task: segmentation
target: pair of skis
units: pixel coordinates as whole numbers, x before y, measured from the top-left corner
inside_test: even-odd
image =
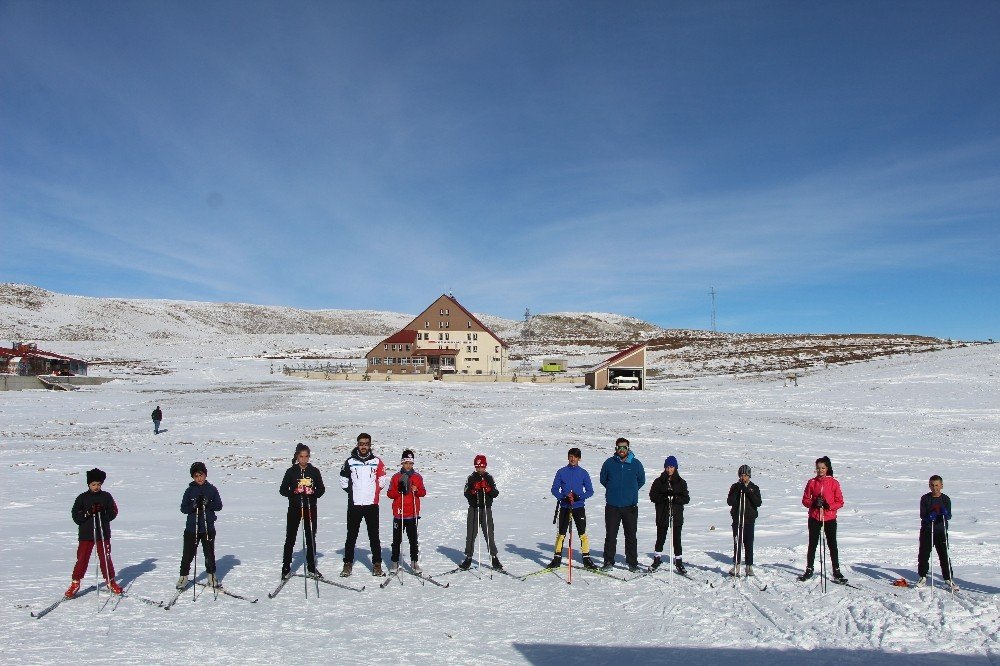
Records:
[[[324,583],[330,585],[349,591],[356,592],[362,592],[365,588],[364,584],[359,588],[332,580],[325,577],[320,577],[304,574],[293,574],[283,578],[274,591],[268,593],[268,598],[273,599],[278,595],[289,580],[297,577],[311,579],[320,583]]]
[[[450,583],[443,583],[424,573],[418,573],[408,569],[401,569],[390,570],[385,580],[379,585],[380,589],[384,589],[391,583],[393,579],[398,579],[402,585],[402,579],[399,575],[400,572],[404,572],[420,580],[422,585],[425,582],[429,582],[438,587],[446,588],[450,586]]]
[[[255,603],[259,600],[256,597],[252,598],[232,591],[219,585],[215,586],[214,588],[206,583],[189,581],[183,588],[177,590],[173,597],[164,605],[164,609],[168,610],[179,601],[180,597],[193,585],[197,585],[203,587],[207,590],[212,590],[217,593],[237,599],[246,601],[250,603]]]
[[[38,611],[30,612],[33,618],[39,619],[45,616],[57,608],[63,603],[83,596],[98,589],[97,585],[91,585],[77,592],[73,597],[61,596],[58,600],[52,603],[48,606]],[[133,599],[152,606],[159,607],[163,607],[163,602],[155,600],[126,591],[119,595],[113,595],[105,602],[105,606],[110,602],[112,597],[117,597],[112,610],[116,609],[121,600],[125,598]]]

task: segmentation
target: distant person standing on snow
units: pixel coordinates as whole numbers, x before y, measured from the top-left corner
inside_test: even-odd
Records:
[[[755,521],[758,515],[758,509],[762,503],[761,493],[759,487],[751,481],[751,468],[745,464],[739,467],[738,474],[739,480],[731,486],[727,499],[727,504],[732,507],[730,511],[733,522],[732,524],[734,543],[734,565],[730,571],[730,575],[739,576],[738,572],[741,544],[744,556],[743,560],[746,576],[752,576],[754,532]]]
[[[163,417],[162,412],[159,405],[157,405],[151,414],[154,430],[154,435],[158,434],[161,422]]]
[[[583,455],[579,448],[569,448],[567,456],[568,464],[556,472],[551,488],[551,494],[558,499],[558,533],[555,544],[555,555],[547,568],[556,569],[561,565],[563,544],[568,529],[571,515],[574,521],[581,543],[582,560],[585,568],[591,569],[596,568],[590,555],[589,538],[587,534],[586,513],[585,501],[595,494],[590,475],[579,463]]]
[[[292,553],[302,521],[305,520],[306,556],[307,573],[317,577],[323,577],[316,567],[315,556],[315,537],[318,524],[317,501],[326,491],[320,471],[310,463],[311,451],[307,445],[299,443],[296,447],[292,466],[286,470],[279,488],[279,494],[289,499],[286,520],[286,535],[283,551],[282,578],[288,578],[291,574]]]
[[[605,461],[601,469],[599,481],[606,489],[605,524],[606,532],[603,555],[602,570],[608,571],[613,568],[616,554],[618,531],[621,526],[624,532],[626,562],[630,571],[638,571],[637,527],[638,523],[638,491],[645,483],[645,472],[642,464],[630,450],[630,440],[620,436],[615,442],[615,454]]]
[[[837,543],[837,511],[844,506],[844,500],[839,482],[833,476],[832,463],[827,455],[816,460],[816,476],[806,483],[801,503],[808,509],[808,531],[809,535],[806,570],[798,579],[804,581],[812,577],[816,550],[819,540],[821,530],[825,533],[835,582],[847,582],[839,568],[839,555]]]
[[[652,483],[649,493],[650,501],[654,503],[655,508],[657,535],[654,547],[655,554],[652,565],[653,570],[658,569],[662,562],[663,549],[669,531],[672,531],[672,546],[675,570],[682,575],[687,574],[682,559],[682,534],[684,505],[690,502],[690,498],[687,483],[678,473],[678,462],[675,456],[670,455],[665,460],[663,473]]]
[[[920,512],[921,524],[919,538],[918,561],[918,577],[917,586],[926,586],[926,578],[930,570],[930,555],[932,546],[936,549],[945,586],[953,590],[958,590],[952,579],[952,572],[947,550],[947,524],[951,519],[951,501],[947,494],[943,494],[943,478],[938,475],[932,475],[929,480],[930,492],[923,495],[920,500]]]
[[[351,576],[355,555],[355,547],[362,520],[366,523],[372,558],[372,576],[385,576],[382,566],[382,556],[379,529],[379,496],[388,479],[383,461],[373,453],[371,435],[363,432],[356,437],[357,445],[344,463],[340,472],[341,487],[348,495],[347,520],[347,532],[341,577]]]

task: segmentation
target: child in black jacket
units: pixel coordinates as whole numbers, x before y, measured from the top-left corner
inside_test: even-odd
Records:
[[[72,583],[65,593],[66,598],[72,598],[79,591],[81,582],[86,572],[94,546],[98,545],[98,559],[101,571],[110,591],[117,595],[122,594],[122,589],[114,579],[116,574],[111,557],[110,522],[118,516],[118,508],[111,494],[101,488],[107,476],[104,471],[95,468],[87,471],[86,476],[89,489],[77,497],[71,511],[72,518],[78,526],[78,546],[76,563],[72,573]]]
[[[223,508],[221,497],[216,487],[207,481],[207,466],[202,462],[194,462],[190,468],[190,475],[193,479],[183,494],[180,509],[187,517],[183,539],[183,546],[179,580],[176,585],[176,589],[184,589],[187,584],[191,565],[196,555],[198,541],[202,546],[207,576],[207,584],[213,588],[218,586],[216,575],[216,562],[214,548],[216,533],[215,527],[216,517],[215,513]]]
[[[467,479],[463,492],[469,504],[467,516],[467,536],[465,548],[465,558],[458,568],[466,570],[471,567],[475,541],[480,527],[483,531],[492,559],[491,567],[498,571],[503,569],[498,556],[498,551],[495,541],[492,507],[493,501],[499,494],[495,480],[486,470],[487,462],[485,455],[480,454],[474,457],[474,472]]]
[[[662,564],[663,549],[668,531],[672,525],[674,565],[678,573],[687,575],[682,559],[682,549],[681,532],[683,524],[683,508],[690,500],[687,483],[678,473],[678,462],[675,456],[666,457],[663,473],[650,486],[649,496],[655,507],[657,534],[654,550],[655,554],[652,564],[654,571]]]
[[[734,565],[728,574],[738,577],[741,553],[741,543],[744,556],[745,572],[746,576],[752,576],[754,531],[755,521],[758,515],[758,508],[763,504],[759,487],[750,481],[751,473],[751,468],[744,464],[738,470],[739,480],[731,486],[727,499],[727,504],[732,507],[730,511],[733,521],[732,525],[734,544]]]

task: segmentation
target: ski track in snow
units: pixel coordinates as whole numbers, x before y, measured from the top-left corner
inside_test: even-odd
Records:
[[[0,393],[0,465],[3,487],[0,609],[6,630],[0,656],[23,663],[108,659],[121,663],[266,663],[313,655],[329,660],[462,664],[738,661],[743,664],[864,663],[1000,664],[1000,519],[995,508],[1000,489],[1000,347],[980,346],[832,368],[805,376],[798,387],[784,387],[780,376],[752,381],[727,376],[651,384],[638,393],[593,392],[563,385],[352,383],[292,379],[270,373],[267,361],[179,356],[173,346],[158,361],[169,374],[131,377],[70,393],[38,391]],[[308,442],[329,490],[320,501],[319,567],[332,577],[341,569],[346,503],[337,474],[360,431],[368,431],[391,473],[403,448],[413,448],[428,487],[420,526],[421,564],[431,575],[454,568],[463,554],[466,504],[460,493],[475,454],[484,453],[501,492],[493,510],[501,559],[516,576],[536,570],[551,558],[553,538],[551,480],[570,446],[579,446],[595,483],[616,436],[627,436],[648,473],[640,494],[639,558],[648,563],[656,530],[646,493],[667,455],[677,455],[693,496],[685,512],[684,555],[693,581],[662,571],[627,583],[575,569],[571,586],[560,573],[519,580],[483,569],[449,575],[445,590],[408,575],[380,590],[363,535],[350,584],[368,586],[360,595],[322,584],[305,598],[300,579],[293,579],[273,601],[265,596],[278,582],[286,503],[276,490],[297,441]],[[145,597],[169,599],[176,579],[184,517],[178,509],[192,461],[204,460],[223,498],[217,546],[220,576],[233,591],[261,599],[254,604],[202,591],[195,602],[187,593],[168,612],[126,597],[113,611],[104,592],[71,600],[40,620],[28,615],[54,602],[69,583],[77,532],[67,513],[91,466],[102,467],[122,513],[112,526],[113,555],[121,582]],[[805,560],[806,520],[799,499],[816,457],[830,454],[848,502],[838,517],[842,567],[858,589],[794,580]],[[955,506],[950,542],[961,593],[893,588],[891,579],[916,576],[917,503],[931,473],[940,473]],[[759,584],[725,579],[732,545],[726,492],[742,462],[748,462],[764,496],[755,549]],[[587,514],[592,553],[599,559],[603,544],[603,489],[598,485]],[[384,496],[380,535],[386,561],[391,540],[388,501]],[[164,407],[164,432],[154,438],[148,414],[157,403]],[[57,350],[73,354],[74,342]]]

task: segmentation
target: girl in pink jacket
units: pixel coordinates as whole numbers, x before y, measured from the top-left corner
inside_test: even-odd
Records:
[[[839,569],[839,556],[836,538],[837,526],[836,518],[838,510],[844,506],[844,500],[839,482],[833,476],[832,463],[827,455],[816,460],[816,476],[806,483],[801,503],[808,509],[808,528],[809,538],[807,554],[807,565],[804,573],[799,578],[800,582],[812,578],[815,555],[820,535],[820,530],[824,531],[829,550],[834,582],[843,583],[847,581]]]

